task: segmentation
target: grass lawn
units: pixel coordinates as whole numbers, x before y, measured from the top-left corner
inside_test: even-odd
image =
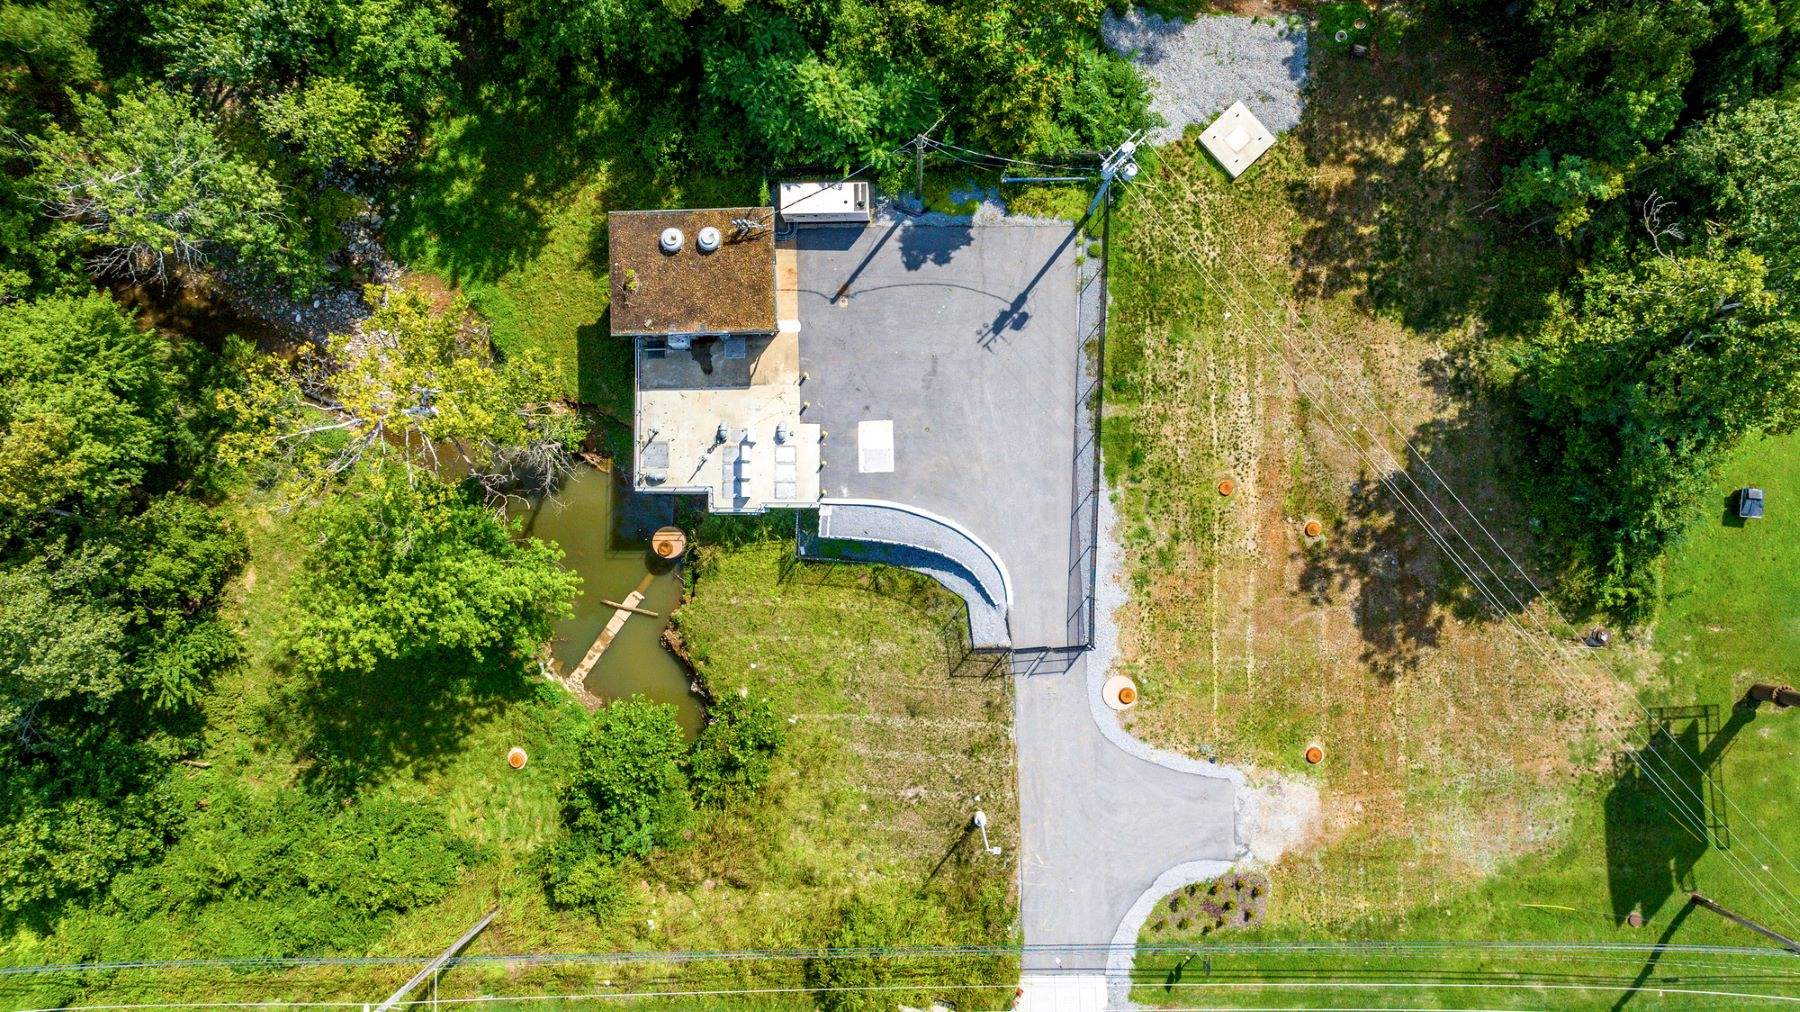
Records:
[[[1333,1003],[1340,994],[1307,989],[1305,979],[1323,976],[1399,985],[1358,992],[1358,1001],[1458,1005],[1526,1002],[1534,1007],[1588,1007],[1617,1000],[1630,985],[1651,989],[1639,999],[1661,1007],[1741,1007],[1745,999],[1682,992],[1707,990],[1792,995],[1800,985],[1800,959],[1769,947],[1757,936],[1685,901],[1693,888],[1752,918],[1793,934],[1800,905],[1800,851],[1787,831],[1799,782],[1800,713],[1732,711],[1750,681],[1793,682],[1800,673],[1800,584],[1800,515],[1772,510],[1765,524],[1739,527],[1706,517],[1669,559],[1665,608],[1654,633],[1662,657],[1655,680],[1640,694],[1648,706],[1711,704],[1720,710],[1721,733],[1710,741],[1677,731],[1685,747],[1719,772],[1729,847],[1720,848],[1718,832],[1692,833],[1624,756],[1611,773],[1586,776],[1576,785],[1569,817],[1542,851],[1508,863],[1480,884],[1383,916],[1313,921],[1282,900],[1280,867],[1265,926],[1242,931],[1149,933],[1141,943],[1211,942],[1209,979],[1201,962],[1170,954],[1140,958],[1140,1001],[1185,1005],[1205,996],[1252,1004]],[[1800,435],[1755,440],[1730,458],[1713,490],[1721,508],[1730,489],[1755,481],[1779,504],[1800,492]],[[1411,953],[1315,953],[1304,957],[1231,951],[1236,943],[1346,939],[1466,941],[1471,947]],[[1673,952],[1655,960],[1640,952],[1480,949],[1492,941],[1761,947],[1762,956]],[[1685,797],[1699,779],[1685,757],[1666,746],[1658,750],[1685,782],[1676,791]],[[1511,978],[1553,983],[1551,990],[1523,984],[1504,992],[1470,990],[1457,984],[1502,984]],[[1634,909],[1646,918],[1640,929],[1624,923]]]
[[[895,945],[1010,944],[1014,939],[1017,824],[1008,687],[1004,679],[950,681],[939,626],[960,603],[911,573],[855,567],[795,568],[783,543],[754,539],[698,549],[705,560],[678,625],[701,673],[716,693],[746,687],[769,695],[791,726],[771,784],[760,801],[705,817],[689,845],[627,868],[633,912],[612,924],[550,910],[527,858],[559,825],[555,787],[568,743],[586,711],[562,690],[516,669],[460,680],[366,681],[324,706],[295,691],[273,644],[283,590],[294,565],[295,533],[285,520],[246,509],[254,559],[233,609],[245,626],[252,657],[206,700],[208,746],[191,777],[334,793],[351,783],[357,797],[397,796],[429,804],[479,848],[479,859],[446,898],[391,920],[379,942],[351,957],[434,954],[492,906],[503,912],[468,954],[798,948],[827,944],[845,904],[856,897],[903,896],[928,915],[888,926]],[[0,1007],[34,1007],[62,1002],[377,999],[411,974],[412,965],[293,968],[277,973],[199,969],[0,979]],[[478,964],[455,969],[441,981],[441,996],[749,987],[789,988],[753,1002],[764,1007],[811,1007],[808,965],[786,962]],[[253,955],[247,948],[224,953],[173,924],[135,927],[108,939],[16,937],[6,945],[5,963]],[[953,957],[869,970],[892,986],[923,978],[1005,984],[1016,977],[1015,959]],[[968,824],[979,794],[1006,856],[986,856]],[[506,767],[506,749],[526,747],[532,759],[522,772]],[[694,999],[689,1007],[719,1007],[719,999]]]
[[[1607,669],[1565,674],[1538,652],[1546,637],[1525,641],[1486,613],[1477,591],[1381,481],[1400,462],[1425,486],[1438,480],[1408,455],[1409,442],[1507,544],[1513,557],[1529,560],[1528,526],[1502,482],[1506,417],[1455,383],[1491,296],[1480,287],[1493,244],[1461,210],[1480,203],[1497,169],[1483,132],[1497,99],[1480,72],[1482,55],[1441,28],[1381,64],[1316,51],[1307,119],[1243,177],[1230,183],[1191,139],[1163,149],[1127,191],[1116,216],[1103,449],[1119,512],[1131,595],[1120,616],[1124,660],[1143,690],[1130,730],[1161,746],[1310,780],[1321,789],[1321,831],[1310,856],[1277,870],[1274,902],[1291,918],[1328,925],[1395,912],[1469,888],[1515,857],[1538,850],[1571,815],[1571,782],[1603,759],[1598,734],[1630,724],[1630,700],[1614,690],[1619,680],[1646,677],[1648,655],[1635,645],[1606,653]],[[1301,757],[1309,741],[1324,745],[1327,762],[1310,770]],[[1302,537],[1306,521],[1319,521],[1322,541]],[[1543,603],[1527,611],[1555,627]]]
[[[1132,732],[1163,746],[1313,781],[1322,793],[1318,836],[1271,868],[1265,922],[1214,934],[1197,923],[1147,934],[1141,942],[1207,942],[1206,958],[1144,953],[1137,998],[1157,1003],[1595,1005],[1631,982],[1646,965],[1642,954],[1450,952],[1283,956],[1230,951],[1232,943],[1341,939],[1508,940],[1759,945],[1760,939],[1702,910],[1684,914],[1684,889],[1696,886],[1752,915],[1799,927],[1800,874],[1749,823],[1780,843],[1792,796],[1793,739],[1779,714],[1731,723],[1731,705],[1753,669],[1792,682],[1796,542],[1775,525],[1738,530],[1710,521],[1670,560],[1668,608],[1653,636],[1631,637],[1567,665],[1556,656],[1577,635],[1518,577],[1507,582],[1529,639],[1494,619],[1474,587],[1379,479],[1397,464],[1448,508],[1439,475],[1522,562],[1532,558],[1529,522],[1503,482],[1512,451],[1507,414],[1469,385],[1488,333],[1530,325],[1547,257],[1503,249],[1479,217],[1499,180],[1489,135],[1500,97],[1483,55],[1442,26],[1429,25],[1378,65],[1315,50],[1307,119],[1244,177],[1230,184],[1190,141],[1166,149],[1127,192],[1116,219],[1104,448],[1127,554],[1131,601],[1120,615],[1125,659],[1144,690]],[[1684,716],[1671,725],[1686,751],[1720,761],[1732,846],[1723,853],[1671,819],[1661,794],[1618,749],[1646,739],[1644,706],[1717,705],[1715,738]],[[1728,471],[1754,472],[1776,502],[1797,448],[1791,439],[1750,447]],[[1717,978],[1746,988],[1792,986],[1783,966],[1724,957]],[[1509,972],[1561,979],[1571,988],[1494,994],[1447,986]],[[1655,769],[1666,759],[1690,791],[1700,780],[1685,755],[1666,745],[1641,757]],[[1650,971],[1659,983],[1706,976],[1693,957],[1667,957]],[[1311,740],[1326,746],[1326,763],[1309,770],[1299,757]],[[1373,992],[1324,985],[1323,978],[1397,985]],[[1311,545],[1300,534],[1305,520],[1320,521],[1325,538]],[[1622,926],[1633,909],[1647,918],[1642,929]],[[1728,472],[1714,498],[1744,480]],[[1742,656],[1731,644],[1761,636]]]

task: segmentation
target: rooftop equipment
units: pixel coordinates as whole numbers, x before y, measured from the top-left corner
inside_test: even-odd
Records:
[[[721,241],[721,235],[717,227],[707,226],[699,230],[696,239],[696,244],[699,251],[703,253],[709,253],[718,249]]]
[[[670,227],[665,229],[661,232],[659,244],[663,252],[667,254],[673,254],[679,251],[684,243],[684,235],[679,228]]]
[[[791,224],[868,224],[872,219],[872,205],[869,182],[853,180],[837,182],[802,182],[782,183],[779,188],[778,207],[782,219]]]

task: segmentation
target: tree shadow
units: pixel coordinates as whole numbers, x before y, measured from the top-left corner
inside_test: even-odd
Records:
[[[914,225],[900,229],[899,234],[902,266],[908,271],[920,270],[927,264],[938,266],[948,265],[959,251],[973,245],[974,231],[973,226],[955,225]]]
[[[409,163],[398,189],[408,196],[386,225],[385,240],[402,261],[429,260],[448,273],[452,282],[493,281],[540,253],[550,234],[549,220],[568,190],[592,167],[584,152],[590,127],[579,102],[565,96],[545,97],[521,93],[492,82],[472,85],[460,106],[435,124],[423,149]]]
[[[498,654],[480,660],[463,653],[423,654],[382,664],[370,673],[327,672],[292,682],[280,704],[297,717],[297,750],[304,765],[301,782],[310,791],[329,797],[346,798],[385,782],[404,771],[416,776],[440,771],[463,746],[471,729],[532,695],[528,662]]]
[[[1329,604],[1346,595],[1354,595],[1354,621],[1364,645],[1359,659],[1386,682],[1411,673],[1441,641],[1450,616],[1466,622],[1503,619],[1496,609],[1511,613],[1527,608],[1538,595],[1537,588],[1508,562],[1530,558],[1529,546],[1518,539],[1517,505],[1499,483],[1507,442],[1499,436],[1500,415],[1484,401],[1450,390],[1446,363],[1426,362],[1427,383],[1444,396],[1460,397],[1454,408],[1408,432],[1403,446],[1379,433],[1351,432],[1378,464],[1405,463],[1403,469],[1377,475],[1364,468],[1337,509],[1335,521],[1318,544],[1304,546],[1300,586],[1315,604]],[[1380,450],[1369,449],[1377,438],[1396,447],[1392,461]]]
[[[1363,311],[1392,316],[1415,329],[1444,329],[1477,315],[1514,327],[1541,314],[1548,285],[1510,275],[1560,272],[1558,255],[1545,256],[1544,243],[1533,243],[1528,255],[1506,255],[1513,230],[1496,209],[1503,161],[1493,127],[1505,111],[1506,78],[1496,58],[1444,19],[1429,19],[1411,29],[1401,45],[1375,59],[1361,59],[1323,47],[1312,49],[1312,84],[1303,120],[1295,132],[1306,162],[1315,168],[1290,184],[1289,197],[1307,226],[1294,248],[1301,294],[1322,299],[1349,292]]]

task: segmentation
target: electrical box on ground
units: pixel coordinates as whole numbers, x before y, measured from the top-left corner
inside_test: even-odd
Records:
[[[838,182],[789,182],[780,184],[778,209],[783,221],[793,224],[869,224],[873,211],[869,182],[852,180]]]

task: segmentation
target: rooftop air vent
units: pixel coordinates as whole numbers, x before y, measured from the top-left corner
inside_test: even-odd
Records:
[[[705,254],[716,250],[720,246],[721,235],[717,227],[707,226],[699,230],[696,237],[698,250]]]
[[[663,230],[660,237],[660,249],[667,254],[677,253],[682,247],[685,240],[682,231],[678,228],[671,227]]]

